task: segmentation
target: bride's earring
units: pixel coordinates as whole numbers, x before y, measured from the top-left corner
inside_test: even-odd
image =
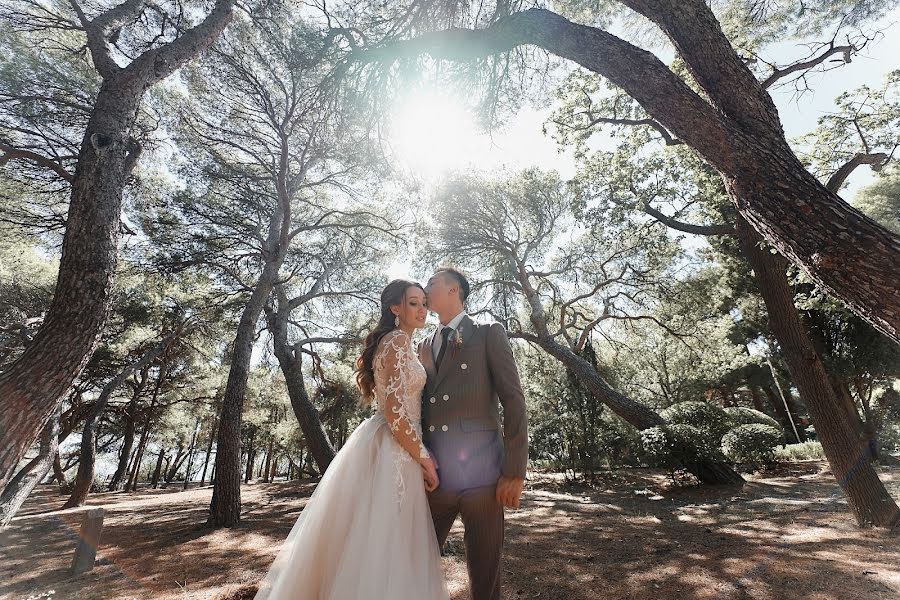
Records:
[[[399,316],[395,316],[394,323],[395,327],[399,327],[400,323]]]

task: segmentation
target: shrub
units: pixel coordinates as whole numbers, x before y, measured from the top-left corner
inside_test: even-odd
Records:
[[[816,441],[808,441],[802,443],[794,444],[790,444],[783,447],[776,448],[775,453],[775,459],[781,461],[789,461],[787,462],[816,459],[825,459],[824,451],[820,442]]]
[[[740,425],[757,423],[770,426],[783,431],[783,428],[780,423],[770,416],[760,411],[754,409],[743,407],[727,407],[722,410],[731,418],[734,425]]]
[[[641,431],[641,442],[648,462],[653,466],[675,469],[703,460],[717,459],[721,458],[716,448],[708,442],[707,437],[701,430],[693,426],[675,423],[651,428]]]
[[[661,411],[660,415],[670,424],[688,425],[698,430],[708,444],[718,448],[722,436],[735,425],[727,413],[719,407],[704,401],[688,401],[677,403]]]
[[[727,457],[736,462],[758,465],[774,462],[775,452],[775,447],[783,442],[783,431],[771,426],[757,423],[738,425],[723,436],[721,443],[722,450]]]

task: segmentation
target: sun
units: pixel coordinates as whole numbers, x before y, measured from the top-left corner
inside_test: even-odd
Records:
[[[406,97],[399,103],[393,114],[391,140],[398,159],[414,174],[424,178],[436,178],[453,171],[461,170],[477,161],[483,142],[475,126],[474,116],[459,99],[437,90],[418,91]]]

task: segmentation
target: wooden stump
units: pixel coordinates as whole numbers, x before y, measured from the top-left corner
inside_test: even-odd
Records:
[[[94,566],[103,526],[104,511],[101,507],[85,511],[82,522],[78,541],[70,570],[75,575],[90,571]]]

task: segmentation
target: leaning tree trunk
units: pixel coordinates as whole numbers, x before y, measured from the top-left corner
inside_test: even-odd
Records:
[[[394,60],[400,57],[427,53],[439,60],[469,61],[507,52],[521,45],[534,45],[603,76],[635,99],[667,134],[686,143],[719,172],[740,214],[784,255],[866,321],[900,343],[900,238],[851,207],[806,170],[786,141],[774,102],[727,39],[705,0],[621,0],[625,4],[657,24],[671,40],[700,90],[696,91],[653,54],[597,27],[581,25],[549,10],[535,8],[502,16],[483,30],[453,29],[422,34],[417,38],[359,52],[359,61]]]
[[[16,514],[33,490],[44,478],[50,470],[57,455],[60,424],[59,415],[59,408],[56,413],[51,417],[41,434],[38,455],[25,466],[19,472],[10,482],[0,497],[0,529],[5,528]]]
[[[277,311],[268,311],[267,317],[268,325],[273,337],[273,349],[285,379],[293,412],[302,430],[306,444],[315,460],[320,472],[324,473],[335,456],[335,451],[320,418],[319,414],[312,402],[305,386],[302,368],[302,355],[299,349],[292,348],[288,342],[288,324],[291,308],[282,286],[278,285],[275,290],[277,298]]]
[[[542,301],[531,282],[528,270],[523,262],[513,253],[507,256],[515,265],[521,292],[530,308],[530,319],[537,334],[527,338],[539,345],[543,350],[558,360],[598,399],[624,420],[639,430],[665,425],[665,420],[651,409],[625,396],[614,389],[604,380],[589,361],[575,353],[572,349],[557,342],[548,331],[546,316]],[[681,464],[684,468],[697,477],[701,482],[709,484],[744,484],[744,479],[727,463],[706,459],[702,459],[695,462]]]
[[[625,396],[611,387],[600,375],[589,362],[571,350],[547,336],[540,336],[537,343],[549,354],[558,360],[574,374],[596,398],[602,402],[621,418],[639,430],[642,430],[666,424],[665,420],[651,409]],[[682,466],[706,484],[743,484],[745,479],[725,462],[706,460]]]
[[[849,505],[858,523],[889,527],[900,521],[900,510],[881,482],[872,464],[872,453],[867,440],[861,437],[854,421],[848,418],[847,408],[835,393],[820,357],[816,352],[793,302],[793,292],[785,275],[788,261],[779,255],[774,255],[761,245],[762,238],[739,217],[737,225],[738,236],[745,254],[748,258],[760,283],[760,292],[767,307],[770,329],[778,341],[794,382],[807,405],[833,474],[848,498]]]
[[[136,404],[144,385],[139,385],[128,404],[126,405],[124,413],[125,419],[125,428],[122,446],[116,471],[113,474],[108,486],[108,491],[115,491],[121,489],[121,483],[128,473],[129,460],[132,455],[132,451],[136,430]]]
[[[145,6],[140,2],[126,2],[89,20],[85,16],[82,23],[93,63],[103,79],[84,134],[73,179],[58,276],[51,306],[38,333],[17,361],[0,375],[0,488],[5,487],[18,463],[38,436],[93,353],[106,320],[116,265],[123,188],[139,154],[139,146],[130,136],[142,97],[148,88],[171,74],[211,45],[231,20],[234,0],[217,0],[212,10],[199,24],[187,30],[175,40],[155,47],[138,56],[126,67],[120,67],[112,57],[108,39]]]
[[[164,351],[171,341],[180,335],[184,329],[185,324],[181,324],[158,343],[144,354],[141,358],[127,366],[109,382],[105,385],[86,419],[82,435],[79,466],[73,487],[72,494],[62,508],[70,508],[83,505],[86,499],[93,481],[96,458],[96,430],[101,417],[112,394],[135,371],[152,362]]]
[[[215,466],[216,475],[213,487],[208,523],[213,526],[233,527],[239,524],[241,501],[241,455],[240,442],[241,418],[249,373],[252,350],[256,335],[256,325],[263,311],[264,305],[274,286],[289,244],[290,206],[285,190],[279,189],[280,204],[270,217],[266,248],[263,253],[266,262],[247,303],[242,312],[234,341],[220,419]],[[287,156],[282,154],[282,169],[286,169]]]
[[[161,361],[150,403],[147,409],[140,439],[138,445],[138,451],[133,468],[125,487],[126,491],[136,492],[137,488],[143,456],[148,442],[154,411],[158,401],[161,388],[168,374],[169,362],[167,358],[163,356]]]

